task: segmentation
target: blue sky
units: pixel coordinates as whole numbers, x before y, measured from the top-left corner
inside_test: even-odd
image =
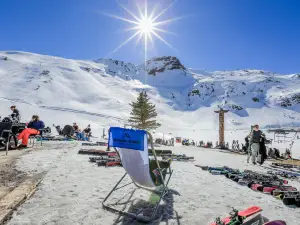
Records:
[[[160,18],[163,20],[180,16],[186,16],[185,18],[163,26],[163,28],[176,33],[178,35],[161,34],[176,50],[170,48],[157,39],[154,39],[154,46],[150,47],[148,57],[167,55],[177,56],[188,67],[211,70],[222,70],[248,68],[262,69],[282,73],[295,73],[300,71],[300,1],[296,0],[179,0]],[[0,0],[0,50],[19,50],[77,59],[97,59],[105,56],[138,64],[143,62],[145,48],[134,40],[113,54],[109,55],[112,50],[133,34],[132,32],[121,32],[131,25],[130,24],[106,16],[102,13],[108,13],[130,18],[129,14],[122,9],[115,0]],[[148,0],[150,10],[153,5],[159,2],[158,11],[170,4],[174,0]],[[118,0],[136,13],[135,1],[142,5],[145,0]]]

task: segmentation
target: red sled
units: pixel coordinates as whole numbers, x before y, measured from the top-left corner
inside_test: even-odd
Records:
[[[271,193],[275,190],[291,191],[296,191],[298,190],[294,187],[288,186],[277,187],[279,186],[275,186],[273,187],[263,187],[263,192],[266,193]]]
[[[262,186],[261,184],[252,184],[251,187],[251,189],[257,191],[259,187],[263,187]]]
[[[121,165],[121,162],[107,162],[106,165],[106,167],[112,166],[116,166]]]
[[[252,206],[244,210],[240,211],[239,211],[238,215],[243,217],[247,217],[246,218],[263,210],[259,207],[257,206]],[[223,218],[222,220],[225,224],[225,225],[229,223],[231,221],[231,217],[225,217],[227,218]],[[215,221],[214,223],[209,224],[211,225],[216,225]]]
[[[118,154],[115,152],[108,152],[108,156],[116,156]]]

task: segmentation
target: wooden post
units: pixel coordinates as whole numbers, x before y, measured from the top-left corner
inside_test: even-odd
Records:
[[[224,124],[224,114],[228,112],[230,110],[224,110],[221,108],[220,110],[216,111],[213,112],[220,114],[219,115],[219,146],[222,148],[226,147],[225,146],[225,140],[224,129],[225,131]]]

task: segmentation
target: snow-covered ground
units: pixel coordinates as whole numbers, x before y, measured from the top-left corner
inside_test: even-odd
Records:
[[[9,107],[14,103],[19,108],[24,122],[29,120],[33,114],[38,114],[47,126],[71,124],[76,121],[81,129],[91,123],[93,135],[98,137],[102,135],[103,128],[107,129],[111,126],[123,126],[127,124],[130,116],[130,102],[135,100],[139,91],[146,90],[157,109],[158,114],[157,121],[163,125],[154,134],[162,137],[162,134],[192,139],[196,141],[211,141],[215,144],[218,139],[218,115],[213,112],[221,106],[230,110],[225,117],[225,138],[230,144],[233,139],[243,143],[251,124],[260,124],[262,128],[295,126],[299,125],[300,117],[299,109],[300,101],[299,93],[300,81],[300,74],[283,75],[261,70],[250,70],[220,71],[211,72],[188,69],[175,57],[158,57],[148,61],[146,67],[111,59],[104,59],[89,61],[66,59],[58,57],[15,51],[1,51],[0,56],[0,116],[11,114]],[[300,157],[300,141],[296,141],[294,149],[294,157]],[[280,145],[280,151],[284,151],[288,144]]]
[[[30,225],[53,224],[62,225],[97,224],[101,225],[118,224],[138,224],[132,221],[124,220],[117,215],[102,209],[101,201],[124,173],[124,169],[119,167],[110,168],[98,167],[94,164],[88,162],[89,156],[76,154],[80,146],[73,143],[45,143],[45,148],[23,156],[17,163],[17,168],[30,174],[37,172],[48,171],[36,193],[15,212],[12,219],[7,223],[11,225]],[[175,152],[195,156],[196,162],[173,162],[174,173],[170,183],[170,188],[176,191],[181,195],[172,195],[174,201],[170,203],[168,220],[159,224],[205,225],[212,221],[218,216],[226,216],[232,208],[243,209],[255,204],[262,207],[264,216],[272,220],[283,219],[289,224],[299,224],[300,216],[300,209],[287,207],[280,201],[268,195],[252,191],[248,188],[239,185],[223,176],[212,175],[193,165],[197,164],[215,166],[229,166],[233,168],[248,169],[259,171],[266,171],[263,167],[245,164],[245,156],[219,152],[214,150],[190,147],[168,147]],[[135,199],[149,195],[147,191],[131,197]],[[300,182],[289,182],[296,187],[300,189]],[[126,189],[128,193],[133,187]]]

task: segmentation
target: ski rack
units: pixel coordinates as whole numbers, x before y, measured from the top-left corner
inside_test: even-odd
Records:
[[[292,149],[294,142],[295,139],[299,139],[299,136],[296,134],[300,133],[300,129],[293,129],[283,128],[279,128],[277,129],[267,129],[268,133],[272,132],[274,133],[274,137],[273,141],[277,143],[290,143],[289,146],[289,148],[287,148],[290,152],[292,156]],[[292,158],[292,164],[293,168],[295,167],[293,157]],[[287,136],[291,133],[292,134],[294,134],[294,136]],[[283,140],[280,140],[280,138],[283,138]]]
[[[279,128],[277,129],[268,129],[267,132],[270,133],[270,132],[274,133],[274,137],[273,141],[279,143],[286,143],[294,141],[294,140],[299,137],[297,135],[300,131],[300,130],[291,129]],[[294,134],[294,136],[287,136],[290,134]]]

